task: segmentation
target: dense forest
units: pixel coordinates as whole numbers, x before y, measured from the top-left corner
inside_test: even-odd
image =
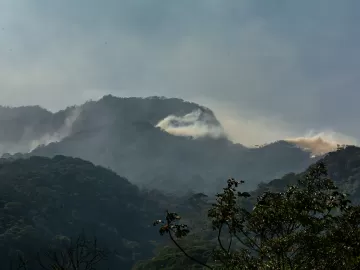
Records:
[[[217,235],[213,221],[208,216],[208,211],[217,202],[216,198],[202,193],[189,193],[185,196],[169,197],[156,190],[142,190],[131,184],[128,180],[105,168],[80,159],[62,156],[52,158],[36,157],[13,159],[0,159],[0,192],[1,214],[0,233],[1,265],[17,265],[22,261],[26,262],[28,269],[37,269],[38,257],[44,254],[53,254],[48,250],[61,250],[68,245],[75,243],[78,236],[85,234],[90,240],[96,235],[98,250],[107,250],[106,257],[100,257],[95,269],[149,269],[194,269],[203,268],[194,259],[215,268],[212,252],[218,248]],[[328,175],[339,188],[339,194],[347,192],[354,204],[359,201],[360,148],[350,146],[327,155],[317,164],[324,164],[324,170],[320,176],[315,175],[313,179],[322,179]],[[288,190],[287,186],[296,185],[297,181],[309,174],[310,169],[301,174],[287,174],[283,178],[260,184],[258,188],[252,192],[240,192],[234,197],[241,208],[251,212],[265,194],[287,194]],[[165,210],[174,211],[182,216],[181,221],[185,229],[184,236],[189,233],[186,238],[176,234],[181,250],[170,240],[159,235],[152,222],[163,219]],[[332,187],[327,186],[316,192],[324,192]],[[232,251],[236,252],[242,246],[234,245]],[[278,205],[272,205],[275,209],[280,210],[281,200]],[[181,249],[185,250],[190,257],[185,256]],[[166,220],[171,216],[173,212],[168,212]],[[226,191],[227,181],[222,181]],[[274,224],[277,219],[270,215]],[[43,261],[50,260],[48,255]]]
[[[82,231],[90,238],[96,236],[99,240],[99,245],[116,252],[110,264],[121,269],[128,269],[135,259],[145,257],[151,252],[151,240],[157,239],[149,227],[154,215],[162,213],[157,202],[147,194],[140,192],[137,187],[108,169],[96,166],[89,162],[74,158],[58,156],[51,159],[43,157],[34,157],[12,161],[1,159],[0,167],[0,265],[4,266],[9,263],[9,257],[16,259],[17,250],[22,252],[32,265],[37,253],[46,248],[51,244],[57,245],[68,239],[76,238]]]

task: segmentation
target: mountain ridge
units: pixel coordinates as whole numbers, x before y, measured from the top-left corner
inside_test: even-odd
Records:
[[[273,143],[260,148],[249,148],[239,144],[235,144],[225,136],[213,136],[215,131],[220,133],[222,127],[215,114],[210,109],[195,103],[176,98],[153,97],[145,98],[121,98],[108,95],[97,101],[89,101],[79,106],[74,106],[47,116],[46,121],[33,121],[38,125],[49,128],[50,132],[45,132],[39,139],[30,141],[33,145],[39,144],[24,155],[18,154],[13,156],[7,154],[3,157],[40,156],[52,157],[58,155],[72,156],[88,160],[95,164],[110,168],[116,172],[126,177],[141,187],[158,189],[167,192],[180,192],[197,191],[207,193],[214,193],[221,187],[224,176],[244,177],[247,181],[249,190],[258,184],[257,183],[265,178],[269,180],[291,171],[299,172],[313,162],[308,152],[302,150],[289,143],[282,141]],[[175,135],[169,132],[169,127],[175,132],[182,132],[190,127],[190,133],[184,133]],[[169,120],[165,126],[158,124],[165,119]],[[18,133],[22,128],[18,127]]]

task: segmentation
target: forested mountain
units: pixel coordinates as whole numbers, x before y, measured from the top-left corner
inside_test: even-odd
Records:
[[[29,266],[33,266],[34,261],[37,257],[36,253],[45,249],[51,244],[58,245],[70,238],[75,237],[83,231],[91,238],[96,235],[100,246],[115,252],[108,262],[111,269],[129,269],[133,263],[135,259],[145,257],[150,254],[152,247],[149,241],[157,238],[149,226],[159,210],[159,206],[156,200],[160,202],[161,198],[151,197],[143,193],[126,179],[105,168],[95,166],[91,163],[80,159],[61,156],[57,156],[51,159],[44,157],[32,157],[28,159],[19,159],[12,161],[4,159],[0,159],[0,263],[1,269],[7,269],[11,259],[16,260],[18,254],[23,254],[25,258],[29,260]]]
[[[38,250],[61,244],[85,230],[87,234],[97,236],[100,244],[113,252],[106,265],[112,269],[130,269],[134,262],[151,257],[155,246],[157,251],[153,260],[137,264],[138,269],[160,269],[183,269],[184,265],[192,266],[192,262],[182,256],[181,252],[170,246],[163,249],[163,240],[159,239],[156,232],[151,225],[154,219],[161,217],[165,209],[175,209],[183,214],[184,220],[192,226],[200,235],[182,243],[186,248],[192,249],[192,254],[198,254],[199,258],[207,258],[210,249],[214,247],[216,235],[212,233],[208,223],[204,220],[207,204],[202,201],[203,194],[189,195],[185,197],[169,197],[157,191],[142,191],[126,179],[105,168],[80,159],[58,155],[52,158],[35,156],[0,159],[0,255],[0,265],[6,265],[20,254],[30,259],[28,263],[31,267]],[[349,146],[327,155],[321,160],[327,165],[329,173],[341,190],[349,192],[354,202],[359,201],[360,167],[360,148]],[[251,193],[253,201],[266,190],[282,190],[289,184],[294,183],[301,174],[290,173],[281,178],[273,180],[266,184],[260,184],[257,190]],[[296,149],[284,142],[278,142],[254,151],[243,149],[249,157],[256,159],[256,155],[262,151],[264,157],[270,158],[272,153],[267,151],[286,146],[290,149]],[[226,185],[226,176],[220,181],[222,186]],[[170,138],[176,137],[160,132]],[[207,200],[212,201],[212,195]],[[263,178],[266,182],[269,177]]]
[[[78,157],[112,169],[138,185],[170,192],[185,192],[189,190],[211,193],[221,188],[221,180],[226,176],[242,177],[247,183],[247,188],[252,189],[262,180],[270,180],[289,172],[300,172],[314,161],[308,153],[285,141],[281,141],[258,148],[247,148],[239,144],[235,144],[226,138],[226,134],[221,134],[222,127],[211,110],[197,104],[173,98],[168,99],[159,97],[143,98],[118,98],[111,96],[106,96],[98,101],[90,101],[80,106],[68,108],[63,111],[52,113],[37,107],[11,108],[2,108],[7,112],[2,118],[2,127],[7,133],[0,138],[0,143],[5,151],[11,153],[28,151],[30,155],[49,156],[62,155]],[[217,137],[206,133],[195,139],[190,136],[174,136],[157,127],[158,123],[171,115],[176,119],[169,122],[173,130],[201,127],[203,129],[217,130]],[[183,121],[176,121],[177,116],[180,120],[193,112],[198,113],[194,119]]]

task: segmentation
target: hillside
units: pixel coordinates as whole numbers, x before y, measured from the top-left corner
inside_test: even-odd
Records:
[[[149,225],[156,214],[157,205],[147,200],[146,195],[139,192],[138,188],[113,172],[104,168],[95,166],[89,162],[79,159],[61,156],[57,156],[51,159],[43,157],[34,157],[12,161],[0,159],[0,266],[9,265],[11,254],[21,251],[30,261],[34,259],[37,251],[61,239],[67,239],[77,236],[83,229],[91,237],[96,236],[99,240],[99,244],[111,250],[116,250],[116,257],[110,261],[112,269],[129,269],[135,260],[133,256],[135,252],[138,258],[146,257],[151,250],[150,239],[156,239],[156,235],[149,229]]]
[[[159,97],[143,98],[118,98],[111,96],[106,96],[98,101],[91,101],[77,107],[72,108],[47,116],[46,121],[34,120],[34,130],[42,123],[49,129],[41,134],[38,140],[32,140],[32,145],[41,145],[30,153],[30,155],[49,156],[62,155],[78,157],[112,169],[140,186],[155,188],[169,192],[185,192],[189,190],[210,193],[215,192],[222,184],[222,180],[228,176],[241,177],[246,180],[249,189],[254,188],[260,180],[277,178],[288,172],[299,172],[313,162],[308,153],[289,143],[281,141],[258,148],[251,149],[239,144],[235,144],[228,140],[225,134],[221,134],[222,127],[211,110],[197,104],[173,98],[168,99]],[[165,119],[171,125],[170,134],[157,125]],[[203,134],[195,139],[190,134]],[[174,136],[180,132],[190,136]]]
[[[344,192],[348,194],[353,204],[360,205],[360,147],[348,146],[344,148],[328,154],[320,160],[325,164],[327,169],[329,178],[333,180],[341,193]],[[215,198],[209,197],[210,198],[197,201],[197,209],[202,206],[202,210],[198,210],[197,216],[189,213],[184,209],[174,209],[177,213],[181,215],[185,224],[189,225],[191,231],[191,235],[182,240],[178,240],[186,251],[194,257],[203,262],[209,262],[209,255],[213,249],[217,244],[217,231],[213,232],[211,223],[207,217],[208,210],[215,201]],[[202,269],[193,261],[189,259],[174,245],[169,241],[167,245],[160,247],[154,251],[154,256],[151,260],[138,262],[133,269],[141,270],[150,269],[171,269],[175,270],[180,269]],[[250,193],[252,197],[242,200],[242,206],[246,208],[251,212],[258,201],[258,198],[267,191],[284,192],[288,185],[296,185],[298,180],[306,174],[307,170],[298,174],[292,173],[287,174],[282,177],[269,182],[260,184],[258,188]],[[239,191],[242,190],[240,185]]]
[[[327,166],[329,176],[343,192],[345,192],[350,195],[351,199],[356,203],[360,203],[360,148],[355,146],[348,146],[343,149],[328,153],[325,157],[321,159]],[[288,185],[294,184],[298,178],[302,174],[289,173],[281,178],[273,180],[265,184],[261,184],[254,194],[258,194],[266,189],[275,190],[282,190]]]

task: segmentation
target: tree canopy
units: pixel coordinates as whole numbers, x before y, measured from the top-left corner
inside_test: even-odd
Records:
[[[326,167],[322,161],[310,166],[306,172],[298,177],[296,184],[290,185],[283,191],[266,191],[258,197],[252,208],[246,207],[246,201],[252,195],[237,190],[243,182],[229,179],[222,193],[217,194],[216,202],[212,204],[208,212],[208,217],[211,222],[213,230],[217,232],[217,246],[212,251],[210,260],[203,261],[189,253],[179,243],[191,233],[189,227],[181,222],[181,218],[177,213],[167,212],[165,219],[155,221],[154,225],[160,225],[160,235],[167,235],[179,250],[194,263],[205,269],[347,269],[358,269],[360,265],[360,207],[351,203],[346,194],[340,192],[328,175]]]

